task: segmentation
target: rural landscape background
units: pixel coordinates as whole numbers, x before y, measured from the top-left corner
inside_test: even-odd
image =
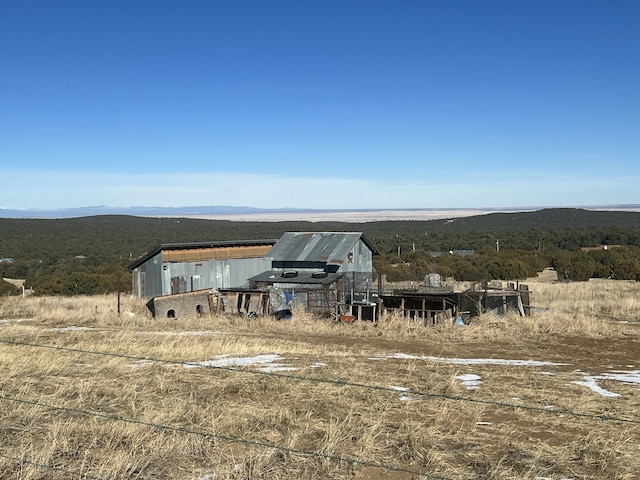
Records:
[[[21,289],[3,281],[0,299],[0,416],[0,477],[10,479],[286,479],[308,478],[327,479],[637,479],[640,468],[640,363],[640,212],[546,209],[537,211],[411,221],[348,222],[242,222],[181,218],[149,218],[113,215],[62,219],[0,219],[0,253],[2,278],[23,279],[32,293],[23,299]],[[391,315],[376,323],[361,321],[348,325],[298,312],[287,322],[231,316],[194,317],[177,320],[149,318],[144,303],[125,294],[130,285],[129,262],[161,243],[279,237],[284,231],[363,231],[379,252],[374,268],[392,281],[420,283],[426,274],[436,272],[456,283],[496,279],[526,281],[532,293],[533,316],[483,314],[462,328],[445,324],[430,327]]]
[[[494,213],[465,217],[448,217],[431,220],[391,220],[360,222],[320,221],[234,221],[185,218],[149,218],[133,216],[111,215],[55,219],[0,218],[0,256],[14,261],[0,263],[0,274],[6,278],[24,279],[26,288],[32,288],[36,294],[101,294],[130,289],[130,275],[126,267],[139,257],[163,243],[230,240],[277,239],[286,231],[362,231],[381,255],[374,257],[375,270],[391,281],[422,281],[427,273],[436,273],[459,280],[474,281],[497,279],[521,279],[533,276],[547,267],[554,267],[561,280],[586,280],[593,277],[635,281],[640,278],[640,211],[599,211],[563,208],[511,213]],[[0,291],[18,293],[17,288],[3,281]],[[452,250],[465,253],[451,255]]]

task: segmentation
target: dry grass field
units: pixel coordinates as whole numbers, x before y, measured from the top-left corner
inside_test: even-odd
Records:
[[[298,313],[289,321],[219,317],[153,320],[145,315],[143,304],[125,299],[118,317],[116,296],[73,298],[0,298],[0,478],[7,479],[395,479],[640,479],[640,283],[601,281],[567,283],[529,282],[534,304],[549,310],[527,318],[485,316],[464,327],[426,327],[390,316],[375,324],[364,322],[344,325]]]

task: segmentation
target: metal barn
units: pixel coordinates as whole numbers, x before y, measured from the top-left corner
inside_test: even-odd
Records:
[[[163,244],[128,266],[132,273],[132,294],[140,299],[149,299],[155,297],[191,292],[206,289],[216,290],[222,288],[231,288],[243,285],[247,279],[271,267],[271,262],[265,257],[277,240],[246,240],[244,241],[231,241],[184,243]]]
[[[373,277],[373,255],[378,255],[377,251],[361,232],[287,232],[278,241],[266,256],[270,263],[270,269],[249,278],[249,289],[256,291],[270,291],[271,310],[284,309],[287,303],[278,305],[275,299],[281,295],[277,292],[287,292],[291,294],[294,304],[311,312],[331,314],[338,314],[345,310],[351,311],[351,305],[363,298],[368,298],[372,287]],[[376,303],[367,302],[369,306]]]

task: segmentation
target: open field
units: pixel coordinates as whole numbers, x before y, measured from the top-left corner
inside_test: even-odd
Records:
[[[399,209],[316,211],[268,212],[202,214],[184,214],[179,216],[186,218],[216,220],[272,222],[306,221],[311,222],[325,222],[329,221],[358,223],[367,222],[390,221],[410,220],[417,221],[468,217],[493,213],[505,213],[528,212],[538,210],[543,207],[522,207],[520,208],[459,208],[437,209]],[[590,210],[639,212],[640,208],[634,205],[612,207],[602,206],[580,207]]]
[[[348,326],[298,313],[288,322],[227,317],[152,320],[146,317],[143,304],[126,298],[118,317],[115,297],[0,297],[0,478],[7,479],[299,479],[525,479],[640,479],[640,284],[634,282],[594,281],[579,283],[529,282],[535,305],[549,309],[530,318],[485,316],[464,327],[424,327],[393,316],[376,325],[360,321]]]
[[[446,209],[440,210],[432,209],[428,210],[411,209],[407,210],[398,210],[330,211],[326,212],[320,211],[268,212],[261,213],[186,215],[183,217],[213,220],[247,221],[274,222],[304,221],[313,222],[325,222],[330,221],[359,223],[363,222],[409,220],[428,220],[465,217],[498,212],[502,210],[464,209]]]

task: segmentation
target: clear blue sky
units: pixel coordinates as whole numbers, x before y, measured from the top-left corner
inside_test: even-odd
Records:
[[[545,0],[287,1],[159,1],[4,0],[0,5],[0,208],[60,208],[95,205],[146,206],[239,205],[270,208],[436,208],[605,205],[640,202],[640,1]]]

